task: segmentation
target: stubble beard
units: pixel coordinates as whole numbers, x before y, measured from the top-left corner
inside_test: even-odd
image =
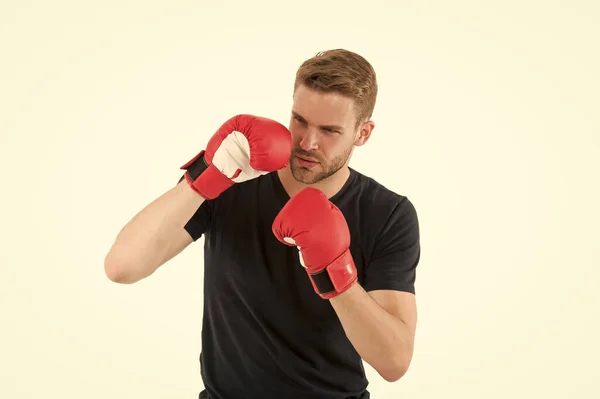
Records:
[[[310,158],[310,155],[299,151],[293,153],[290,165],[291,172],[296,181],[305,184],[314,184],[324,180],[335,174],[337,172],[344,166],[349,157],[353,147],[350,148],[327,164],[325,164],[319,159],[319,166],[316,166],[321,170],[317,171],[297,165],[294,161],[295,155],[305,155]]]

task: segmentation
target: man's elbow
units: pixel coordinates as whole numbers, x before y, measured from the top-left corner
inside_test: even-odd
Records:
[[[379,369],[377,370],[381,377],[388,382],[395,382],[401,379],[407,372],[409,368],[409,362],[403,361],[397,361],[391,363],[388,367]]]
[[[132,272],[135,268],[130,265],[132,264],[125,262],[121,259],[117,259],[117,257],[109,253],[106,257],[104,261],[104,271],[107,277],[113,282],[123,284],[130,284],[134,283],[139,279],[134,277]]]

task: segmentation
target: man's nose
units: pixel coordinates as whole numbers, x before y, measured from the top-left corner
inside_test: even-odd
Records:
[[[318,147],[317,138],[317,132],[312,128],[308,128],[303,135],[299,144],[302,149],[306,151],[310,151],[315,149]]]

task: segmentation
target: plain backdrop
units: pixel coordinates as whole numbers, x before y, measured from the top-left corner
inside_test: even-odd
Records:
[[[486,398],[599,398],[600,316],[600,217],[599,24],[600,8],[595,1],[436,1],[297,2],[255,1],[1,1],[0,8],[1,249],[0,254],[0,397],[8,399],[44,398],[195,398],[202,387],[198,364],[202,313],[202,239],[148,278],[133,285],[114,284],[104,275],[103,259],[119,230],[135,213],[177,183],[181,166],[199,151],[224,120],[237,113],[255,113],[288,123],[294,74],[301,62],[324,49],[345,48],[363,54],[377,70],[380,87],[372,139],[356,151],[351,166],[412,200],[420,217],[422,256],[417,275],[419,318],[414,359],[409,372],[398,382],[388,383],[367,366],[373,399]]]

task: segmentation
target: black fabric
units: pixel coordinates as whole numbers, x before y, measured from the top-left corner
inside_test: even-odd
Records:
[[[195,241],[204,235],[204,301],[202,330],[201,373],[206,392],[211,399],[262,398],[328,399],[369,398],[368,383],[361,359],[346,336],[339,320],[329,301],[321,298],[315,293],[304,268],[300,265],[297,249],[283,244],[273,235],[271,225],[277,214],[289,199],[277,175],[275,172],[231,187],[215,199],[204,202],[185,227]],[[367,291],[385,289],[415,292],[416,267],[420,257],[419,228],[416,210],[407,197],[392,192],[371,178],[351,169],[350,177],[340,191],[330,199],[345,215],[351,234],[351,252],[357,267],[359,282]]]

